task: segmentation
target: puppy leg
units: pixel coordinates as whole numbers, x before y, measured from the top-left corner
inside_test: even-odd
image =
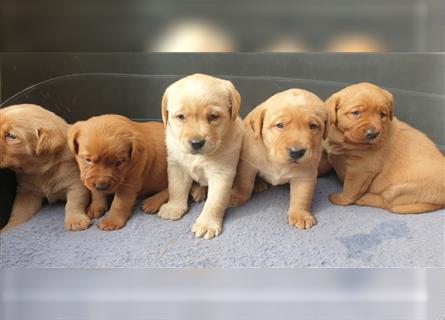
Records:
[[[3,232],[16,226],[24,223],[32,218],[35,213],[39,211],[42,205],[43,198],[31,192],[19,189],[14,202],[10,218],[8,222],[0,231]]]
[[[179,164],[173,163],[169,163],[168,168],[168,176],[169,186],[168,184],[169,201],[160,208],[158,215],[160,217],[163,219],[178,220],[184,215],[187,210],[188,206],[188,197],[190,189],[192,184],[192,180],[190,176],[181,168]]]
[[[233,187],[231,193],[230,201],[230,205],[239,206],[243,204],[248,201],[251,197],[255,184],[255,178],[258,172],[256,168],[255,168],[246,161],[240,160],[238,166],[237,173]]]
[[[304,179],[295,178],[291,179],[290,184],[290,205],[288,213],[288,223],[297,227],[301,229],[308,229],[316,224],[316,220],[310,211],[311,209],[313,194],[315,190],[316,186],[316,172],[314,172],[313,177],[309,177]]]
[[[91,202],[87,210],[87,214],[90,219],[96,219],[101,217],[108,209],[108,203],[107,196],[101,192],[95,191],[91,191]]]
[[[339,205],[351,205],[365,193],[368,189],[372,181],[375,176],[375,173],[365,172],[349,168],[346,170],[346,174],[344,182],[343,191],[339,193],[334,193],[329,196],[329,200],[334,204]]]
[[[110,211],[98,224],[98,228],[102,230],[107,231],[115,230],[123,228],[126,224],[133,212],[133,208],[136,201],[137,196],[137,192],[133,189],[121,187],[116,193],[113,200]]]
[[[200,215],[192,227],[192,232],[198,237],[203,237],[206,239],[211,239],[217,236],[221,233],[223,220],[225,212],[230,196],[230,192],[233,182],[233,177],[220,175],[212,175],[209,177],[208,198]]]
[[[192,198],[195,203],[199,203],[205,200],[207,195],[208,189],[207,187],[202,186],[198,183],[193,183],[191,189],[190,194]]]
[[[329,162],[327,152],[324,148],[322,151],[322,152],[318,167],[318,176],[322,176],[326,174],[331,171],[332,167],[330,163]]]
[[[67,200],[65,208],[65,229],[75,231],[84,230],[88,228],[91,224],[91,219],[86,215],[85,210],[88,205],[89,197],[89,190],[84,187],[82,183],[79,182],[69,187],[67,193]]]
[[[389,208],[389,210],[395,213],[406,214],[424,213],[438,210],[443,208],[443,206],[435,204],[423,203],[412,203],[414,204],[398,205],[394,205]]]
[[[142,204],[142,210],[146,213],[152,214],[158,212],[161,206],[168,201],[169,197],[168,190],[167,188],[144,200]]]
[[[356,204],[362,206],[368,206],[381,208],[385,209],[389,209],[389,204],[385,198],[378,194],[366,193],[358,199],[355,203]]]

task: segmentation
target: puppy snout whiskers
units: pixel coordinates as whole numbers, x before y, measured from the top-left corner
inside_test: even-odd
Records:
[[[300,158],[303,157],[306,151],[306,149],[293,148],[289,148],[288,151],[290,157],[295,160]]]
[[[110,184],[101,182],[95,184],[95,188],[99,191],[106,191],[110,188]]]
[[[191,146],[194,150],[199,150],[204,146],[205,142],[205,140],[199,139],[193,139],[189,141]]]
[[[368,140],[372,140],[378,137],[380,133],[379,131],[371,130],[367,130],[366,133],[366,137]]]

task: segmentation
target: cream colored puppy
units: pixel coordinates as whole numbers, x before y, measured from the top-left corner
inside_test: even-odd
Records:
[[[290,89],[274,95],[251,111],[244,120],[245,130],[242,152],[237,174],[232,192],[231,203],[238,206],[249,200],[254,189],[255,177],[258,176],[273,185],[290,183],[290,205],[288,213],[288,223],[299,228],[308,229],[317,222],[311,212],[312,197],[316,186],[317,168],[321,156],[322,144],[322,137],[325,132],[325,123],[328,116],[322,101],[315,95],[305,90],[297,89]]]
[[[240,95],[231,82],[202,74],[194,74],[181,79],[169,86],[164,94],[162,102],[162,114],[163,120],[166,125],[166,139],[168,158],[169,201],[161,207],[158,214],[161,218],[175,220],[180,219],[186,212],[188,208],[188,196],[193,180],[203,186],[208,186],[208,195],[203,210],[191,230],[196,236],[210,239],[220,234],[225,211],[227,207],[239,157],[243,134],[243,126],[242,121],[238,116],[240,105]]]

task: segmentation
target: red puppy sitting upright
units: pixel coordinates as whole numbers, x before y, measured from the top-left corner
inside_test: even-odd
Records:
[[[68,131],[68,140],[70,148],[75,155],[80,168],[82,182],[90,189],[96,206],[89,210],[95,218],[100,217],[107,209],[106,195],[115,194],[109,214],[99,222],[98,227],[103,230],[114,230],[124,227],[132,213],[137,196],[149,193],[159,193],[150,199],[150,205],[143,204],[144,211],[149,213],[157,211],[162,204],[168,200],[167,184],[166,155],[164,125],[157,122],[140,123],[134,122],[125,117],[117,115],[104,115],[91,118],[86,121],[78,122]]]
[[[343,192],[331,194],[330,199],[334,204],[343,205],[357,204],[383,208],[398,213],[418,213],[442,209],[445,205],[445,158],[431,140],[424,134],[393,116],[393,97],[391,93],[375,85],[368,83],[359,83],[345,88],[331,96],[327,101],[329,129],[325,146],[327,150],[329,163],[333,166],[338,176],[344,183]]]

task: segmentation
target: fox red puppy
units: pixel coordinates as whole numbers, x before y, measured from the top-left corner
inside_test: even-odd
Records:
[[[339,205],[357,204],[382,208],[398,213],[418,213],[442,209],[445,205],[445,159],[434,143],[423,133],[396,118],[393,111],[394,99],[390,92],[371,83],[359,83],[347,87],[332,95],[326,102],[328,111],[329,127],[328,136],[325,144],[329,162],[334,168],[339,178],[344,183],[342,192],[330,194],[330,202]]]
[[[138,123],[120,115],[105,115],[91,118],[86,121],[77,122],[68,132],[68,140],[71,150],[75,154],[80,170],[82,181],[91,192],[96,204],[90,208],[91,215],[95,218],[99,218],[108,208],[106,196],[114,193],[114,197],[109,213],[99,222],[98,227],[103,230],[113,230],[123,228],[132,214],[136,199],[140,195],[158,193],[150,199],[150,205],[143,204],[143,210],[150,213],[156,212],[161,205],[168,200],[165,137],[163,124],[156,122]]]
[[[40,209],[45,198],[50,202],[61,200],[66,200],[65,213],[65,228],[69,230],[82,230],[88,228],[92,222],[85,212],[90,198],[89,192],[83,185],[80,180],[79,170],[75,160],[66,143],[66,137],[69,126],[61,117],[39,106],[30,104],[10,106],[0,110],[0,167],[9,168],[15,171],[18,181],[17,193],[8,224],[1,230],[4,231],[23,223],[32,218]]]

